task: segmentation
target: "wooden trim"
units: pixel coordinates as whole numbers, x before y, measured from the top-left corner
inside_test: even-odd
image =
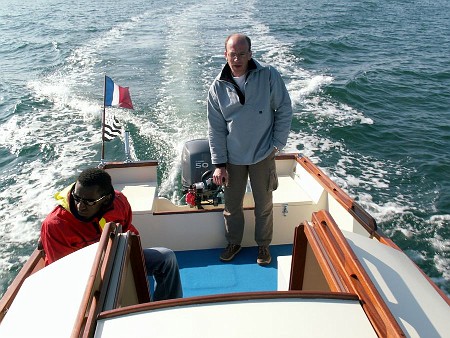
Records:
[[[219,207],[204,209],[199,209],[195,207],[191,208],[193,209],[178,211],[154,211],[153,214],[154,216],[158,216],[177,214],[196,214],[200,213],[219,212],[223,212],[224,208],[223,207]]]
[[[119,234],[123,231],[121,225],[116,225],[109,223],[105,226],[99,242],[97,252],[92,267],[90,275],[71,336],[73,338],[77,338],[81,337],[85,338],[93,336],[96,325],[97,317],[104,305],[113,267],[115,260],[115,255],[117,251]],[[126,269],[127,264],[131,265],[138,301],[139,302],[150,302],[150,297],[147,277],[142,249],[138,236],[129,232],[125,236],[126,244],[125,263],[122,269]],[[119,285],[119,298],[125,284],[126,272],[120,276]]]
[[[35,272],[41,270],[45,265],[45,252],[41,249],[35,249],[28,260],[26,262],[4,294],[0,301],[0,324],[14,300],[26,278],[27,278]]]
[[[110,248],[113,244],[115,238],[120,231],[121,233],[121,225],[117,226],[112,223],[107,223],[102,233],[89,277],[83,298],[80,305],[76,321],[72,331],[71,338],[85,337],[89,337],[90,332],[96,327],[93,324],[98,302],[98,293],[103,283],[103,276],[102,274],[105,270],[104,264],[106,264],[108,260],[112,258],[112,255],[105,255],[111,252]]]
[[[312,176],[340,203],[368,232],[372,236],[381,236],[375,232],[377,232],[377,225],[375,219],[350,197],[335,183],[314,164],[306,157],[297,157],[297,162]]]
[[[351,248],[341,231],[327,211],[323,210],[313,214],[313,219],[311,227],[314,228],[318,235],[335,268],[339,273],[350,292],[355,292],[360,297],[362,307],[378,335],[382,337],[405,337],[405,334],[394,317],[367,273],[359,261],[356,255]]]
[[[143,254],[143,252],[140,240],[138,236],[130,232],[130,242],[131,248],[129,257],[135,283],[135,285],[139,303],[143,303],[150,302],[150,297],[149,286],[145,264],[145,260]]]
[[[176,214],[188,214],[203,213],[222,212],[224,211],[224,207],[218,207],[199,209],[195,207],[189,210],[175,211],[154,211],[153,214],[155,216],[169,215]],[[250,210],[254,210],[254,209],[253,205],[252,207],[244,207],[243,210],[246,211]]]
[[[320,237],[315,228],[311,226],[305,221],[304,228],[305,234],[318,262],[320,265],[325,278],[329,286],[331,291],[340,292],[350,292],[354,293],[356,291],[347,285],[336,268],[333,260],[329,255],[329,250],[322,242]]]
[[[99,307],[99,303],[100,293],[97,289],[93,294],[92,297],[91,302],[89,306],[88,313],[86,317],[86,321],[84,329],[84,331],[79,333],[81,334],[81,333],[83,338],[88,338],[93,336],[96,325],[96,318],[97,310]]]
[[[298,153],[279,153],[275,155],[275,159],[278,160],[292,160],[297,158],[298,157]]]
[[[119,228],[115,232],[112,228],[109,232],[109,237],[112,241],[106,246],[104,257],[106,257],[106,263],[103,263],[100,268],[100,276],[102,276],[102,280],[108,279],[108,283],[104,286],[103,282],[93,294],[93,301],[99,304],[96,308],[99,312],[104,305],[106,298],[107,294],[107,290],[111,276],[118,246],[119,241],[117,240],[119,232]],[[86,327],[90,327],[88,324]],[[91,315],[96,315],[95,313]]]
[[[377,239],[384,244],[397,250],[402,251],[390,238],[383,236]]]
[[[125,307],[99,313],[98,320],[112,318],[124,315],[147,311],[183,306],[209,304],[248,300],[273,299],[290,299],[294,298],[301,299],[316,299],[320,298],[327,299],[354,300],[358,300],[358,296],[356,294],[346,293],[324,292],[296,291],[272,291],[268,292],[255,292],[235,293],[216,295],[194,297],[175,299],[153,302]]]
[[[402,251],[400,247],[384,234],[382,230],[378,228],[375,219],[358,204],[352,199],[315,165],[306,157],[297,157],[297,162],[311,174],[329,193],[333,195],[338,202],[368,231],[370,235],[374,237],[382,243],[397,250]],[[450,305],[450,298],[432,281],[430,277],[423,272],[423,270],[417,267],[431,285],[439,294],[443,298],[446,303]]]
[[[151,166],[158,166],[158,161],[140,161],[136,162],[108,162],[104,163],[102,168],[104,169],[123,168],[142,167]]]
[[[303,285],[306,263],[307,241],[306,236],[304,232],[304,227],[302,223],[299,226],[295,228],[293,248],[293,252],[292,256],[291,265],[289,285],[289,290],[303,290]]]

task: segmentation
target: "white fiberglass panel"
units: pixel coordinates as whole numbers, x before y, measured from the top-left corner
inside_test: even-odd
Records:
[[[175,307],[138,313],[99,321],[97,327],[95,338],[134,337],[181,337],[185,338],[212,337],[220,338],[239,337],[279,338],[284,337],[377,337],[358,301],[318,299],[279,299],[239,301]]]
[[[11,337],[31,337],[54,338],[70,337],[87,284],[95,255],[99,244],[95,243],[55,262],[35,273],[26,279],[0,326],[0,337],[4,338]]]
[[[411,337],[441,337],[448,336],[450,331],[450,307],[429,282],[424,275],[416,266],[405,253],[374,240],[350,232],[342,231],[350,245],[377,288],[395,318],[407,335]]]

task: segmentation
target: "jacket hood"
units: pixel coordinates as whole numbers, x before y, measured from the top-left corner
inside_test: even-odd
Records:
[[[76,183],[72,183],[72,184],[68,186],[59,192],[57,192],[54,196],[58,204],[68,211],[71,212],[70,209],[69,199],[68,197],[70,192],[73,188],[75,184]]]
[[[77,217],[77,215],[72,212],[70,206],[69,195],[72,190],[73,190],[74,186],[77,183],[72,183],[72,184],[68,186],[59,192],[57,192],[54,196],[56,200],[58,205],[59,205],[67,211]],[[113,209],[113,202],[110,202],[112,203],[104,210],[100,210],[96,217],[98,217],[98,222],[100,226],[102,230],[107,222],[102,216],[107,210],[109,210]],[[113,196],[112,201],[116,198],[114,193]]]

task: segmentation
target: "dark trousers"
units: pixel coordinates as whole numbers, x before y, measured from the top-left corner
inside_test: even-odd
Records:
[[[272,242],[273,228],[273,209],[272,192],[277,188],[278,184],[275,162],[275,150],[267,158],[253,165],[239,165],[227,164],[228,178],[228,186],[224,188],[225,198],[225,208],[224,212],[225,224],[225,233],[228,243],[233,244],[241,244],[244,230],[244,222],[243,201],[248,179],[249,177],[255,204],[255,241],[258,246],[268,245]]]
[[[156,285],[154,292],[152,292],[152,300],[156,301],[170,299],[179,298],[183,297],[181,281],[178,264],[175,254],[172,250],[161,247],[157,247],[153,248],[149,248],[143,249],[143,252],[146,266],[147,274],[154,277]]]

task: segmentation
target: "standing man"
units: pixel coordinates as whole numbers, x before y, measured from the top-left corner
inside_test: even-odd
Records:
[[[96,168],[90,168],[82,171],[76,182],[55,195],[58,204],[42,223],[40,239],[45,252],[45,264],[48,265],[65,256],[89,245],[99,241],[103,229],[106,223],[110,222],[121,223],[123,232],[130,231],[138,235],[138,231],[132,224],[132,210],[127,198],[120,192],[114,190],[110,176],[106,171]],[[153,300],[161,300],[182,297],[182,288],[178,265],[174,252],[166,248],[149,248],[143,250],[147,273],[155,278],[156,286],[153,296]]]
[[[213,182],[218,185],[225,184],[225,208],[224,213],[226,238],[229,243],[219,258],[223,261],[231,261],[240,250],[244,227],[243,200],[249,176],[255,204],[255,240],[259,248],[258,252],[257,263],[261,265],[271,264],[269,245],[272,241],[273,227],[273,213],[272,192],[278,185],[275,163],[275,153],[282,149],[286,144],[292,120],[292,110],[290,97],[280,74],[272,67],[258,62],[252,58],[251,39],[244,34],[231,34],[225,41],[225,58],[228,62],[213,82],[209,90],[207,104],[209,142],[212,162],[216,168],[213,174]]]

